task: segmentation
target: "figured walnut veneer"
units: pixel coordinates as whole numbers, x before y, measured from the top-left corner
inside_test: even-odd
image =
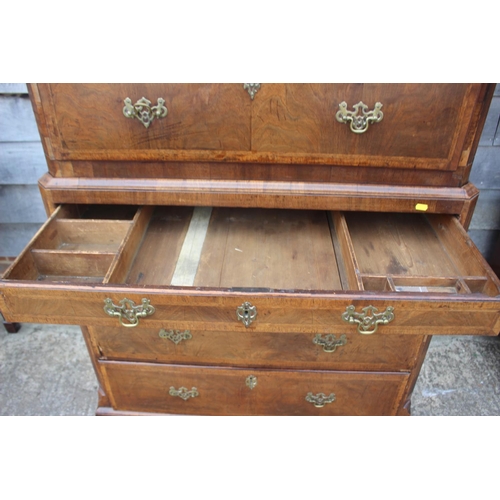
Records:
[[[497,335],[500,330],[500,282],[466,234],[479,191],[467,180],[494,88],[491,84],[263,84],[252,100],[242,84],[31,84],[30,93],[50,171],[39,182],[49,219],[0,281],[0,308],[7,320],[81,325],[100,385],[98,415],[188,414],[207,415],[408,415],[411,393],[432,335]],[[362,134],[354,134],[334,117],[343,101],[351,108],[361,100],[370,108],[381,101],[384,118]],[[146,128],[137,120],[124,117],[122,110],[127,96],[134,103],[144,97],[155,103],[162,97],[169,112]],[[126,328],[104,310],[105,299],[118,306],[126,298],[138,308],[144,299],[155,308],[153,314],[140,317],[138,327]],[[358,316],[363,311],[394,311],[390,321],[369,335],[341,318],[353,309]],[[247,325],[237,319],[236,310],[248,302],[258,312]],[[326,341],[339,343],[335,348],[323,349]]]

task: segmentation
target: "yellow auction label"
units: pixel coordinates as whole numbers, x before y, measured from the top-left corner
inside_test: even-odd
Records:
[[[428,209],[428,204],[418,203],[415,205],[415,209],[419,211],[427,211]]]

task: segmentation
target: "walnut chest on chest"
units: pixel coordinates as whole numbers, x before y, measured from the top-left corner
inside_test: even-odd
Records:
[[[39,182],[49,219],[0,281],[0,310],[9,321],[80,324],[100,383],[98,414],[300,415],[408,415],[411,392],[432,335],[464,334],[495,335],[500,331],[500,283],[466,233],[479,191],[467,181],[494,87],[489,84],[31,84],[30,94],[50,171]]]

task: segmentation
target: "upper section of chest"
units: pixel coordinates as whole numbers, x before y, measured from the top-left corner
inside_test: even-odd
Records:
[[[230,175],[246,164],[246,171],[264,169],[271,164],[282,168],[271,180],[316,180],[320,181],[455,186],[465,184],[489,102],[491,86],[483,84],[259,84],[117,84],[32,84],[30,92],[52,175],[66,176],[61,162],[74,162],[74,176],[100,176],[103,163],[131,162],[130,169],[138,168],[133,162],[190,165],[197,170],[197,177],[204,178],[207,169],[214,168],[210,175]],[[169,176],[160,169],[156,174],[159,178]]]

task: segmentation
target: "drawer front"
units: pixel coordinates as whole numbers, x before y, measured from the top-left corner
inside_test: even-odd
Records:
[[[263,84],[252,101],[242,84],[45,84],[31,87],[41,132],[49,135],[53,160],[105,161],[198,162],[267,164],[274,164],[319,165],[343,167],[371,167],[419,170],[450,171],[467,165],[479,120],[486,87],[479,84]],[[128,97],[134,105],[144,96],[154,104],[161,97],[168,112],[165,117],[153,119],[147,128],[137,119],[126,118],[123,113],[124,101]],[[353,132],[349,121],[345,122],[337,115],[343,102],[347,113],[354,113],[359,103],[358,118],[364,103],[369,118],[378,104],[383,115],[381,121],[369,123],[365,132]],[[202,170],[197,162],[196,178],[212,178],[212,171]],[[290,180],[290,172],[283,170],[283,179],[273,174],[273,180]],[[253,179],[250,167],[244,174],[248,179]],[[305,180],[300,174],[295,173],[295,180]]]
[[[221,366],[291,368],[301,369],[395,371],[411,370],[415,363],[423,340],[423,336],[386,335],[330,334],[276,333],[246,331],[232,332],[186,330],[135,328],[137,329],[120,328],[94,327],[89,329],[92,337],[103,359],[114,360],[143,361],[177,364],[214,365]]]
[[[475,104],[474,98],[469,94],[472,88],[465,84],[420,85],[416,84],[309,84],[305,85],[265,85],[252,108],[252,146],[254,151],[264,152],[305,154],[330,156],[328,163],[356,166],[391,166],[402,168],[416,168],[440,170],[455,169],[459,159],[468,124],[472,118]],[[343,123],[336,118],[342,102],[346,104],[348,113],[355,112],[354,106],[361,102],[365,104],[368,117],[377,104],[381,104],[381,121],[366,124],[365,132],[352,131],[351,120]],[[356,116],[363,116],[360,108]]]
[[[121,152],[141,151],[145,159],[161,159],[160,150],[248,150],[250,146],[250,100],[245,92],[237,86],[217,84],[202,85],[198,84],[51,84],[38,86],[44,114],[50,126],[52,148],[57,159],[72,158],[90,151],[111,158],[119,156]],[[152,107],[158,104],[158,98],[163,99],[166,116],[152,119],[147,128],[139,118],[127,118],[124,113],[126,97],[135,105],[143,97],[150,101]],[[129,160],[135,159],[130,155]]]
[[[395,415],[408,380],[408,374],[383,374],[328,372],[309,372],[248,370],[108,362],[101,362],[100,366],[105,375],[109,395],[115,410],[180,414],[219,415]],[[315,404],[321,404],[321,393],[332,402],[323,402],[324,406],[316,408]],[[308,396],[313,402],[305,400]]]
[[[131,299],[138,306],[144,299],[149,300],[156,310],[152,315],[139,319],[139,325],[151,328],[163,328],[166,323],[169,328],[181,330],[193,328],[197,330],[216,331],[303,333],[327,333],[342,334],[349,331],[357,333],[357,324],[347,325],[342,316],[353,303],[357,312],[368,306],[373,306],[380,311],[386,311],[388,306],[394,308],[395,319],[388,324],[379,326],[375,335],[414,334],[422,335],[439,334],[497,335],[500,329],[498,300],[489,300],[479,296],[474,300],[446,299],[415,296],[367,299],[360,294],[342,294],[341,298],[332,295],[312,298],[306,294],[278,294],[270,296],[243,295],[237,298],[231,292],[223,293],[198,292],[194,296],[188,291],[153,289],[142,290],[111,287],[96,285],[89,287],[47,285],[41,284],[23,286],[2,282],[0,286],[0,308],[7,321],[86,325],[120,326],[119,318],[109,316],[104,310],[105,300],[109,298],[117,305],[124,298]],[[236,317],[236,308],[249,299],[257,307],[258,317],[247,329]]]

